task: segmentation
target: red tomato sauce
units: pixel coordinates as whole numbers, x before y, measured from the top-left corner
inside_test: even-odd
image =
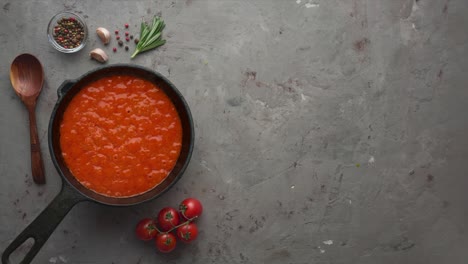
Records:
[[[143,193],[153,188],[164,180],[173,168],[180,154],[182,135],[182,128],[180,119],[174,105],[164,92],[149,81],[135,77],[122,75],[106,77],[93,82],[82,89],[72,100],[65,111],[60,129],[60,142],[63,156],[67,166],[78,181],[87,188],[103,195],[114,197],[128,197]]]

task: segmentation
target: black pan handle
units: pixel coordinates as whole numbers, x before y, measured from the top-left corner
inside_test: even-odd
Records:
[[[61,98],[66,92],[72,88],[72,86],[78,81],[76,80],[65,80],[60,86],[57,90],[57,94],[58,98]]]
[[[87,199],[67,184],[64,183],[60,192],[54,199],[29,226],[28,225],[5,250],[2,255],[2,264],[10,264],[9,258],[12,253],[29,238],[33,238],[34,242],[33,246],[20,263],[22,264],[26,264],[30,263],[42,247],[58,225],[74,205]]]

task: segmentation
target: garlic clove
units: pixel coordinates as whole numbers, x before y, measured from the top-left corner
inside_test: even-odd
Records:
[[[98,48],[96,48],[90,52],[90,57],[95,60],[99,62],[104,63],[108,60],[108,56],[102,49]]]
[[[99,37],[104,44],[107,45],[110,41],[110,33],[106,28],[100,27],[96,29],[96,32]]]

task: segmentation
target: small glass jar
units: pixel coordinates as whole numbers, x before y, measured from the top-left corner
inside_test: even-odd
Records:
[[[88,37],[88,29],[84,19],[80,16],[74,13],[65,11],[57,14],[53,16],[48,25],[47,33],[48,39],[52,46],[57,50],[64,53],[74,53],[82,49],[86,44]],[[78,22],[83,28],[83,34],[80,38],[81,43],[77,46],[72,48],[66,48],[58,43],[54,37],[55,31],[55,27],[58,26],[58,23],[62,18],[69,19],[71,18]]]

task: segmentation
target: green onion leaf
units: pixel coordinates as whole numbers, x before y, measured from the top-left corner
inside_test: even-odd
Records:
[[[150,45],[157,40],[159,40],[161,38],[161,34],[160,32],[158,33],[150,39],[149,39],[146,41],[145,42],[143,45],[146,46]]]
[[[145,27],[145,24],[143,20],[141,23],[140,33],[140,37],[141,39],[143,35],[143,31]]]
[[[146,25],[145,28],[144,27],[143,32],[141,36],[140,35],[140,40],[138,44],[138,46],[140,46],[141,48],[141,46],[147,38],[148,37],[149,29]]]
[[[139,52],[142,52],[158,47],[165,44],[166,40],[159,40],[161,41],[157,41],[152,44],[147,46]]]

